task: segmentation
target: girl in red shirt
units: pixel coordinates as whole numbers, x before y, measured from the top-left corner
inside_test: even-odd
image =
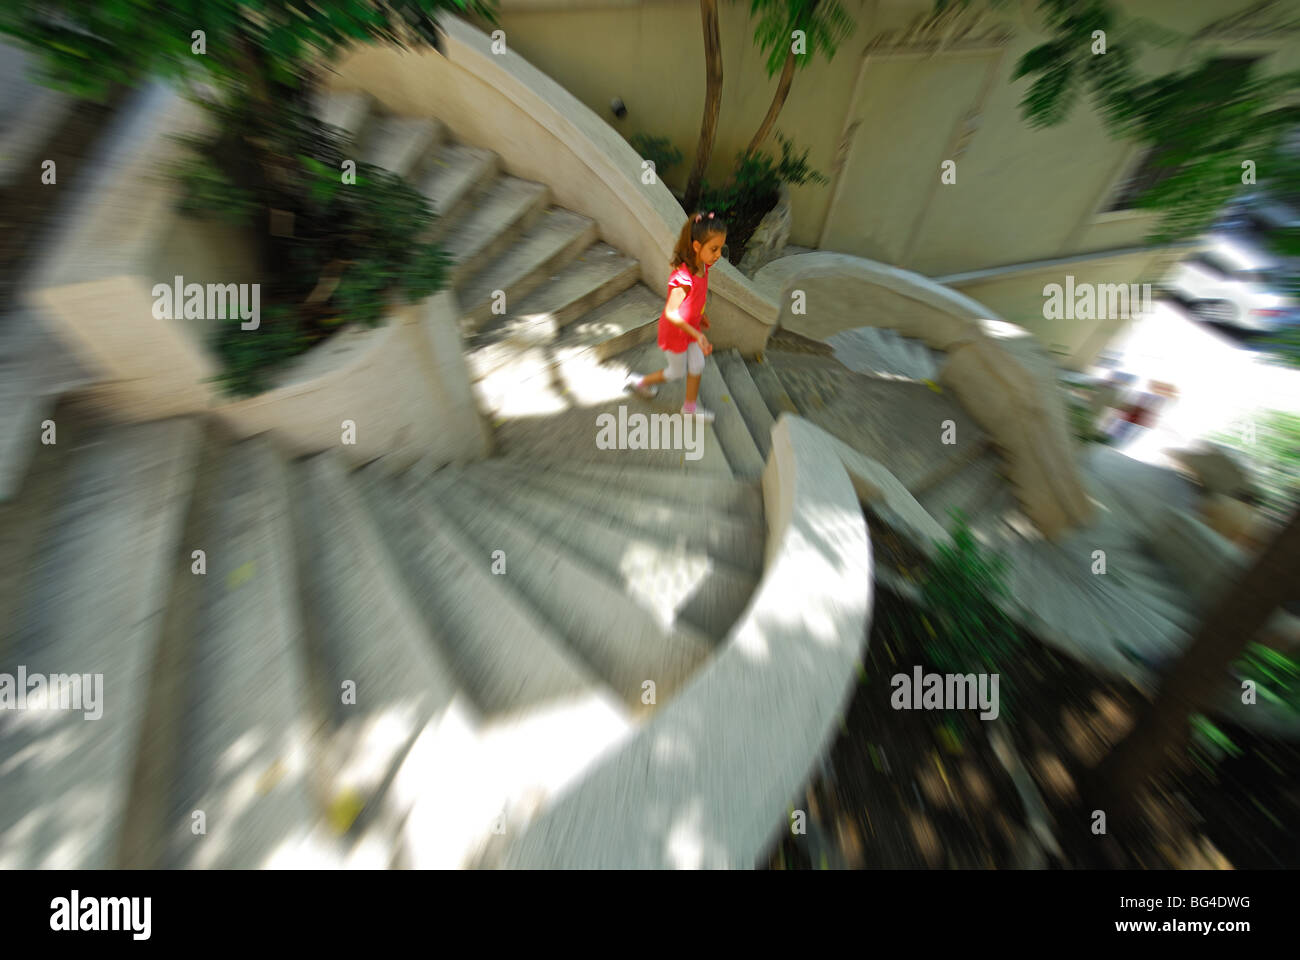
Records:
[[[669,279],[667,301],[659,319],[658,345],[667,355],[666,369],[642,377],[634,374],[629,377],[627,387],[648,399],[656,395],[658,383],[677,380],[686,374],[686,392],[682,413],[712,422],[714,415],[696,403],[706,356],[712,352],[712,346],[702,331],[710,326],[704,314],[710,268],[720,259],[726,239],[727,224],[712,213],[695,213],[683,226],[671,262],[674,269]]]

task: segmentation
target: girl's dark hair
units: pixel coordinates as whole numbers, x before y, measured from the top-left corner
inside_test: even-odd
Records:
[[[690,216],[681,231],[670,264],[675,268],[684,263],[694,272],[697,266],[696,257],[693,242],[705,243],[712,234],[719,233],[726,234],[728,229],[725,221],[713,213],[696,212]]]

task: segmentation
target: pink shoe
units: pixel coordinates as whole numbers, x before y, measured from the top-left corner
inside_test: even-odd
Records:
[[[635,393],[642,398],[649,400],[657,396],[658,386],[643,386],[641,382],[643,378],[632,373],[627,379],[624,386],[624,389]]]

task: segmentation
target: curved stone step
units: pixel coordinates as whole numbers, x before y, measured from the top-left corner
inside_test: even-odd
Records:
[[[83,709],[38,709],[37,689],[23,690],[29,709],[0,711],[0,764],[5,802],[0,805],[0,868],[114,868],[148,699],[147,678],[158,649],[163,615],[177,571],[172,566],[194,478],[201,429],[193,419],[176,419],[91,431],[68,458],[47,530],[32,564],[17,621],[3,623],[10,658],[4,671],[49,677],[79,675],[75,686],[61,684],[70,706],[78,695]],[[81,689],[86,674],[91,684]]]
[[[499,158],[493,152],[453,141],[444,143],[434,149],[429,158],[426,171],[416,182],[416,187],[427,199],[439,219],[429,233],[430,239],[436,239],[443,235],[474,196],[483,192],[497,178]]]
[[[337,454],[331,451],[293,465],[295,529],[300,551],[302,592],[313,685],[313,706],[326,731],[332,797],[353,796],[369,804],[383,792],[386,779],[419,733],[454,710],[458,699],[455,678],[411,596]],[[476,728],[477,718],[447,725],[450,738],[460,736],[466,723]]]
[[[301,866],[324,855],[328,846],[321,828],[321,810],[311,788],[305,647],[299,606],[293,539],[289,516],[288,466],[264,438],[254,438],[224,450],[200,509],[202,515],[193,547],[205,549],[208,570],[201,578],[192,574],[196,608],[174,674],[177,714],[166,721],[178,725],[177,760],[171,770],[173,803],[168,816],[166,867],[240,869]],[[193,812],[203,811],[206,833],[195,835]]]
[[[798,414],[798,409],[782,384],[768,359],[746,361],[752,378],[774,420],[784,412]]]
[[[770,446],[770,434],[774,420],[745,363],[738,350],[732,349],[719,355],[715,354],[720,369],[761,457],[766,460]]]
[[[658,320],[665,301],[643,284],[635,283],[607,301],[593,307],[589,312],[565,326],[555,346],[562,356],[580,351],[589,352],[603,360],[643,344],[657,344]]]
[[[441,245],[454,260],[447,279],[457,289],[470,276],[510,246],[541,217],[549,204],[550,190],[546,185],[506,175],[499,177],[492,186],[469,202],[460,217],[444,231]]]
[[[340,129],[343,133],[345,140],[354,144],[360,142],[367,123],[371,116],[374,100],[369,94],[358,91],[336,92],[318,92],[313,95],[315,115],[324,123]]]
[[[508,868],[751,868],[770,847],[775,827],[800,791],[854,684],[854,664],[861,659],[870,621],[872,571],[868,536],[853,489],[817,430],[795,418],[781,418],[773,440],[775,484],[797,500],[776,524],[772,567],[744,620],[736,625],[715,659],[682,696],[655,715],[620,752],[597,765],[579,787],[560,798],[520,835],[512,836],[496,865]],[[791,583],[800,591],[800,615],[790,616]]]
[[[704,407],[715,414],[713,429],[734,475],[739,477],[753,479],[760,476],[764,461],[726,381],[714,358],[710,357],[706,361],[700,384],[699,399]]]
[[[556,275],[594,243],[598,231],[594,221],[560,207],[550,207],[526,235],[519,238],[499,257],[464,282],[458,293],[463,330],[476,330],[487,324],[508,324],[512,321],[523,322],[525,317],[542,311],[527,305],[528,294],[540,286],[555,285]],[[495,316],[492,312],[499,291],[504,294],[505,315]],[[552,335],[538,339],[551,340],[558,323],[542,324],[550,328]],[[618,252],[604,245],[599,245],[616,257]],[[601,250],[597,249],[590,255],[601,259]]]
[[[361,156],[363,160],[404,178],[418,177],[427,161],[427,155],[432,147],[443,139],[444,133],[441,123],[433,119],[387,115],[374,117],[367,129]]]
[[[877,328],[865,327],[839,333],[825,340],[835,351],[836,358],[853,371],[871,376],[891,375],[895,373],[893,358],[888,352]]]
[[[724,512],[757,522],[764,509],[761,488],[755,483],[720,477],[687,475],[681,472],[628,465],[609,465],[580,462],[516,461],[505,457],[481,461],[477,466],[507,468],[530,478],[550,478],[553,489],[562,490],[580,488],[583,483],[602,489],[616,486],[631,496],[674,503],[691,503],[707,510]]]
[[[741,614],[757,583],[757,576],[744,573],[698,548],[666,542],[668,538],[652,536],[541,490],[500,472],[470,468],[466,474],[500,500],[518,505],[542,529],[593,566],[621,582],[624,591],[667,628],[679,619],[716,639],[723,636]]]
[[[555,348],[539,345],[516,348],[510,362],[476,381],[473,389],[482,408],[494,414],[495,450],[502,459],[514,459],[625,464],[704,475],[731,477],[731,470],[711,424],[694,422],[688,428],[680,413],[682,384],[662,390],[658,398],[646,401],[623,389],[630,369],[654,369],[650,361],[662,357],[657,348],[643,345],[601,364],[589,356],[557,357]],[[478,358],[471,354],[469,363],[475,364]]]
[[[834,348],[836,358],[856,372],[877,377],[935,381],[939,372],[932,351],[921,342],[900,336],[895,330],[884,327],[877,328],[867,326],[840,332],[826,339],[826,343]]]
[[[648,292],[643,285],[635,284],[585,316],[555,333],[556,329],[549,315],[485,331],[470,342],[466,357],[476,379],[488,378],[515,365],[530,348],[545,347],[538,355],[546,361],[544,370],[567,383],[580,380],[586,372],[621,353],[639,357],[637,349],[655,338],[655,321],[646,321]],[[625,279],[620,270],[602,270],[594,291],[589,287],[586,292],[602,295],[601,288],[606,282],[615,287]],[[552,303],[563,311],[565,305]]]
[[[492,575],[492,557],[468,541],[436,503],[416,490],[401,491],[396,484],[383,482],[371,468],[362,479],[363,493],[399,563],[402,576],[428,623],[437,625],[449,664],[486,719],[538,707],[552,701],[574,699],[599,688],[599,681],[502,576]]]
[[[503,550],[510,584],[525,596],[612,689],[618,699],[640,712],[643,683],[654,680],[661,702],[682,687],[712,650],[707,639],[681,625],[666,631],[597,570],[576,558],[518,511],[498,501],[495,510],[470,494],[462,473],[446,467],[433,475],[425,486],[425,495],[434,498],[453,521],[486,553]]]
[[[20,611],[35,587],[33,563],[41,544],[53,536],[53,527],[73,451],[83,444],[86,431],[94,429],[78,406],[65,399],[55,405],[48,415],[55,425],[57,443],[45,444],[39,441],[38,424],[29,437],[17,439],[24,469],[10,498],[0,502],[0,670],[9,670],[15,662],[10,646],[16,637]]]
[[[597,307],[638,283],[640,275],[639,263],[605,243],[592,243],[569,265],[558,263],[550,267],[552,273],[549,278],[538,278],[535,291],[525,297],[511,297],[511,308],[490,333],[527,342],[553,342],[559,338],[566,327],[588,314]],[[563,344],[566,349],[572,344],[571,340]]]
[[[926,380],[933,382],[937,382],[940,364],[934,351],[921,341],[909,338],[904,340],[905,346],[909,356],[909,363],[913,379]]]
[[[52,412],[60,394],[90,384],[91,378],[62,343],[47,330],[39,312],[32,309],[20,309],[0,319],[0,503],[14,495],[22,482],[30,458],[41,443],[41,424]]]
[[[475,470],[509,475],[512,481],[564,499],[575,510],[604,516],[616,520],[644,536],[655,536],[704,551],[743,572],[758,573],[762,571],[762,552],[766,533],[760,514],[744,517],[719,511],[709,505],[696,502],[670,500],[656,492],[643,495],[598,479],[567,475],[557,476],[529,469],[527,462],[514,463],[502,457],[475,464]]]

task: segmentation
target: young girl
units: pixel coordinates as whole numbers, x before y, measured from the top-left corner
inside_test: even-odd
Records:
[[[702,331],[710,326],[704,314],[709,270],[720,258],[726,238],[726,224],[713,213],[695,213],[683,226],[671,262],[674,269],[669,279],[666,305],[659,319],[658,345],[667,355],[666,369],[642,377],[634,374],[629,377],[627,387],[646,399],[656,396],[658,383],[677,380],[686,375],[685,401],[681,412],[708,422],[715,416],[696,403],[706,356],[712,352],[712,346]]]

